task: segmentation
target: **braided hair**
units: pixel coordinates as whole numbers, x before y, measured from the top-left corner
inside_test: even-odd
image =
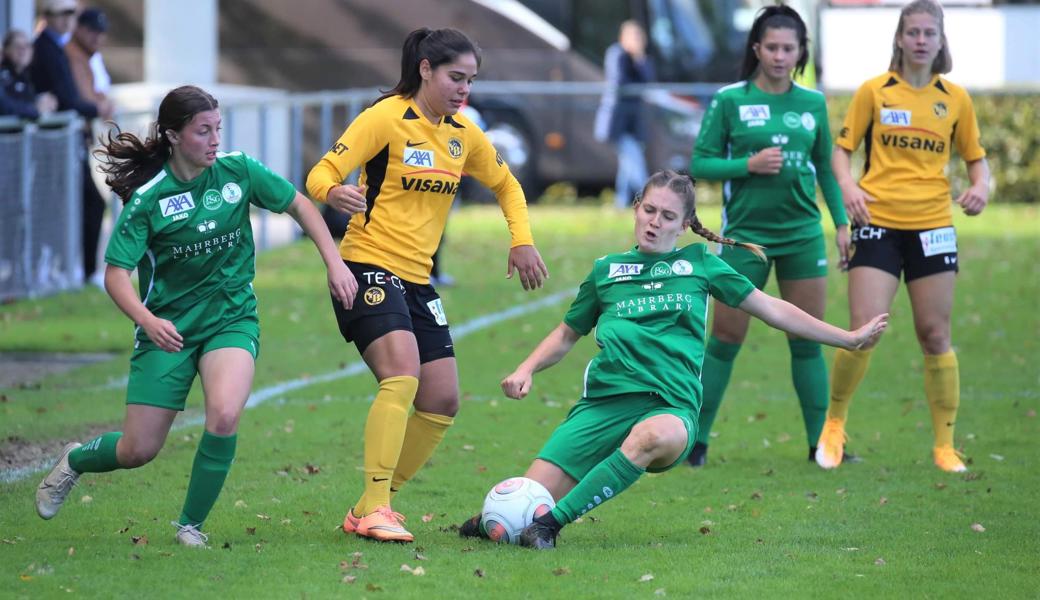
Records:
[[[639,196],[641,200],[651,189],[666,188],[682,200],[684,209],[684,219],[690,221],[691,230],[698,235],[712,242],[726,245],[743,247],[756,255],[762,260],[766,260],[763,247],[756,244],[741,242],[717,234],[703,226],[696,214],[695,181],[690,176],[678,173],[672,170],[662,170],[654,173],[648,180]]]

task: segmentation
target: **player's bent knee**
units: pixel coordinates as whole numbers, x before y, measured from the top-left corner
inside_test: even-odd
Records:
[[[205,428],[213,434],[224,436],[233,435],[236,431],[240,416],[240,411],[233,408],[227,409],[219,409],[210,413],[206,418]]]
[[[927,354],[942,354],[948,351],[950,347],[950,337],[948,327],[935,327],[919,328],[916,333],[922,350]]]
[[[143,446],[136,446],[129,444],[124,448],[122,444],[119,445],[117,457],[120,465],[126,468],[138,468],[152,461],[158,454],[161,447]]]

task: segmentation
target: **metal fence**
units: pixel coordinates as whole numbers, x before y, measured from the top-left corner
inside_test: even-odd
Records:
[[[83,151],[82,120],[72,114],[59,114],[36,123],[25,123],[13,118],[0,118],[0,301],[39,296],[80,287],[83,281],[82,236],[82,155]]]

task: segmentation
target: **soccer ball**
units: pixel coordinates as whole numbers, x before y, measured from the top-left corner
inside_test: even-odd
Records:
[[[493,541],[515,544],[519,542],[519,533],[537,517],[549,512],[556,504],[546,488],[536,481],[523,477],[513,477],[500,482],[491,489],[485,498],[481,518],[481,524],[484,530]]]

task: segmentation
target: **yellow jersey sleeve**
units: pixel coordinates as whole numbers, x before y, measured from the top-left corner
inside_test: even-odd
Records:
[[[379,133],[386,128],[378,126],[379,112],[375,107],[370,107],[361,113],[348,127],[333,146],[309,172],[306,183],[306,189],[313,199],[325,202],[328,193],[333,187],[341,185],[351,172],[374,157],[387,145],[387,140]]]
[[[534,244],[530,224],[525,196],[521,186],[500,155],[483,132],[471,123],[466,129],[471,133],[469,143],[472,149],[468,156],[464,166],[464,171],[492,190],[504,214],[511,236],[511,247]]]
[[[980,142],[980,133],[972,101],[969,95],[962,90],[958,90],[962,96],[960,104],[961,110],[954,128],[954,143],[960,156],[967,162],[974,162],[985,157],[986,153]]]
[[[868,81],[859,87],[854,95],[835,144],[851,152],[856,150],[869,130],[874,117],[874,94],[872,81]]]

